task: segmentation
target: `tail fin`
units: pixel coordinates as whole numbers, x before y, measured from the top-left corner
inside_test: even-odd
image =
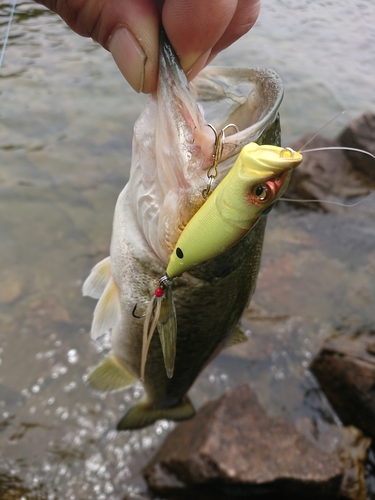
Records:
[[[189,398],[185,397],[179,405],[171,408],[157,409],[153,409],[148,402],[142,402],[130,409],[118,423],[117,426],[117,430],[128,430],[139,429],[150,425],[159,420],[164,419],[178,421],[189,419],[195,415],[195,410]]]

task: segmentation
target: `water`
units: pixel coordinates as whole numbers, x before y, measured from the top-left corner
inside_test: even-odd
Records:
[[[119,74],[109,54],[89,40],[76,36],[56,17],[37,4],[21,1],[17,7],[0,77],[0,301],[0,495],[7,498],[90,499],[139,498],[144,487],[138,474],[173,425],[163,422],[142,431],[117,433],[113,430],[118,417],[142,395],[142,386],[114,395],[100,396],[87,389],[81,379],[102,357],[109,344],[106,338],[93,345],[88,334],[95,301],[81,298],[81,286],[91,267],[108,253],[114,204],[129,172],[133,124],[145,99],[135,94]],[[294,421],[305,415],[335,418],[306,368],[324,338],[338,330],[347,333],[374,327],[374,207],[371,199],[359,207],[338,216],[275,211],[270,219],[258,288],[251,307],[244,317],[244,326],[252,333],[247,347],[229,349],[203,373],[190,393],[197,407],[240,382],[250,381],[268,411]],[[315,131],[344,107],[348,112],[325,131],[332,136],[347,120],[375,107],[372,84],[375,79],[374,6],[371,0],[359,2],[264,1],[262,14],[254,30],[218,58],[215,63],[239,66],[260,66],[274,68],[283,78],[286,94],[282,112],[285,145],[307,131]],[[3,1],[0,6],[0,41],[4,35],[11,2]]]

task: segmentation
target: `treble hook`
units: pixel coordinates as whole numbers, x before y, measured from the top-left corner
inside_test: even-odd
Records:
[[[132,311],[132,316],[137,319],[141,319],[145,317],[146,316],[146,312],[139,316],[135,313],[135,312],[137,308],[137,303],[136,303]],[[154,312],[156,306],[156,302],[155,304],[154,302],[152,311]]]
[[[220,159],[222,155],[224,146],[225,136],[225,131],[230,128],[234,128],[235,129],[235,133],[238,133],[239,131],[238,127],[235,124],[231,123],[232,124],[228,124],[220,131],[218,139],[219,145],[218,143],[218,148],[220,148],[218,155],[217,155],[219,160]]]
[[[132,311],[132,316],[137,319],[141,319],[145,317],[146,313],[145,313],[140,316],[136,315],[135,312],[137,308],[137,303],[136,303]]]
[[[207,187],[202,191],[202,195],[206,200],[212,191],[213,182],[217,178],[218,174],[218,163],[222,155],[224,145],[225,137],[225,130],[231,127],[233,127],[236,131],[237,134],[239,131],[238,127],[234,124],[227,124],[218,134],[214,126],[209,123],[206,123],[213,131],[215,135],[214,150],[212,157],[213,159],[212,164],[207,172],[208,181],[207,182]]]
[[[169,276],[165,274],[165,275],[161,277],[159,281],[159,285],[160,289],[164,291],[165,290],[167,286],[171,284],[172,280]],[[135,313],[137,308],[137,303],[136,303],[132,311],[132,316],[137,319],[141,319],[145,317],[146,316],[146,312],[139,316]],[[153,303],[152,312],[154,312],[156,307],[156,302],[154,301]]]

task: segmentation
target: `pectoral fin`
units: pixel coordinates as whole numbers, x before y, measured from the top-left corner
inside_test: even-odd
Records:
[[[117,426],[117,430],[126,430],[139,429],[150,425],[158,420],[163,419],[178,421],[189,419],[195,415],[195,409],[187,396],[181,403],[180,405],[170,408],[160,409],[153,409],[148,402],[142,402],[136,406],[130,409],[118,423]]]
[[[134,384],[137,380],[135,376],[131,374],[123,364],[112,355],[108,355],[93,371],[89,373],[87,381],[93,389],[103,392],[107,392],[121,390]]]
[[[248,340],[248,338],[242,330],[238,327],[230,340],[226,346],[226,347],[230,347],[246,341]]]
[[[112,277],[111,277],[106,286],[95,308],[91,331],[91,336],[94,340],[97,338],[111,328],[112,328],[119,322],[121,314],[119,290]]]
[[[87,279],[85,281],[82,288],[82,292],[84,296],[89,296],[93,298],[99,299],[103,293],[105,288],[109,281],[111,277],[111,264],[110,257],[107,257],[95,265]]]

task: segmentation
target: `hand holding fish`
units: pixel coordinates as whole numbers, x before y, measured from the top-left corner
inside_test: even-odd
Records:
[[[82,36],[91,37],[105,48],[110,51],[121,72],[133,88],[138,92],[150,93],[156,89],[159,55],[159,32],[162,25],[180,60],[181,65],[190,80],[220,52],[246,33],[256,21],[260,6],[260,0],[137,0],[106,0],[103,4],[102,0],[35,0],[61,16],[64,21],[76,32]]]

